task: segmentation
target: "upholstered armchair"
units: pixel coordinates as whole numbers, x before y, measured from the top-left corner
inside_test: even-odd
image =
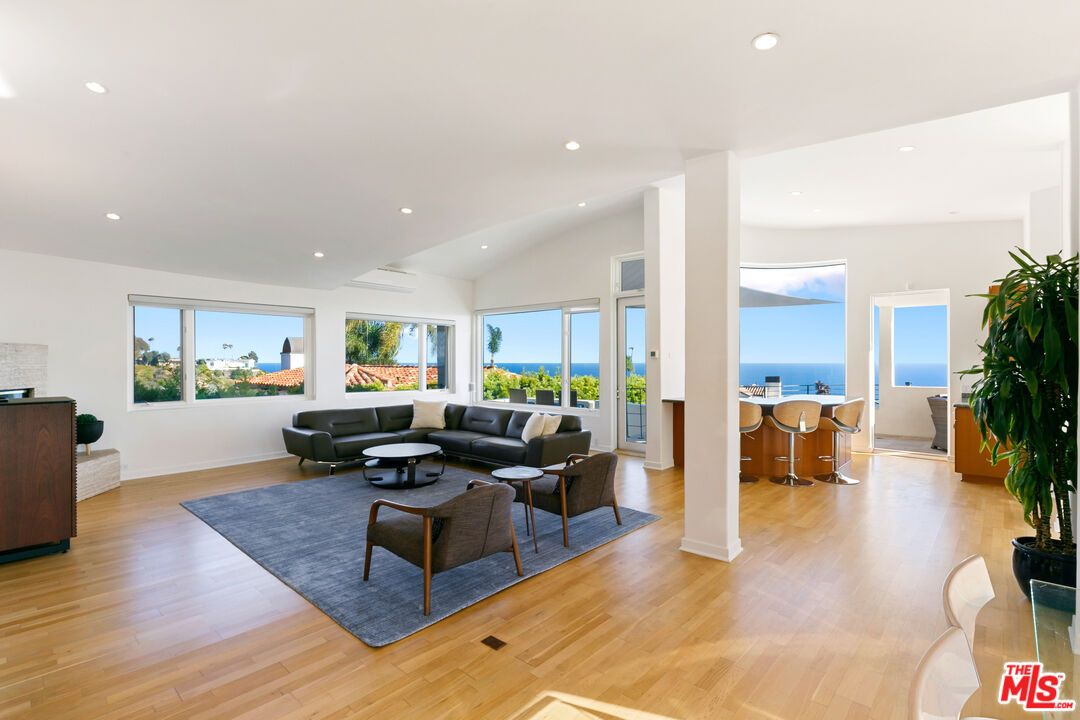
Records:
[[[429,616],[431,603],[431,579],[433,574],[454,568],[496,553],[512,551],[519,577],[523,573],[511,516],[514,493],[510,487],[472,480],[466,492],[433,507],[415,507],[382,500],[374,501],[370,511],[363,581],[368,581],[373,546],[380,546],[424,570],[424,614]],[[379,510],[384,507],[396,511],[379,518]]]
[[[564,465],[544,467],[545,476],[531,482],[532,499],[534,507],[562,516],[564,546],[569,547],[568,534],[568,519],[600,507],[612,506],[616,521],[621,526],[621,520],[615,495],[614,482],[618,456],[610,451],[593,455],[572,454],[566,460]],[[524,502],[523,489],[518,484],[515,488],[515,501]]]

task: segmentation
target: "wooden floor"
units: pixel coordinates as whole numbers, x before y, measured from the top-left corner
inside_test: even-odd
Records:
[[[856,456],[850,474],[866,479],[859,487],[787,488],[764,482],[742,488],[742,555],[731,565],[680,552],[683,500],[681,471],[645,472],[639,459],[622,458],[618,483],[620,504],[658,513],[663,520],[514,587],[386,648],[372,649],[350,635],[176,503],[182,500],[318,475],[288,459],[137,481],[79,504],[79,535],[68,554],[0,566],[0,718],[522,718],[904,718],[910,676],[924,648],[945,628],[939,588],[948,568],[972,552],[985,554],[998,596],[980,615],[974,646],[984,687],[968,706],[967,713],[1018,719],[1026,714],[993,701],[1003,661],[1035,659],[1030,610],[1009,572],[1010,539],[1024,532],[1017,507],[1000,486],[961,484],[948,463],[895,456]],[[479,642],[492,633],[509,644],[495,652]]]

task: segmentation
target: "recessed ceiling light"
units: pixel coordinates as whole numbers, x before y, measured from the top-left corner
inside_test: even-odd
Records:
[[[95,81],[85,82],[85,87],[92,92],[99,94],[103,94],[107,92],[107,88],[106,88],[101,84]]]
[[[321,258],[325,257],[325,256],[324,252],[320,251],[316,251],[314,252],[313,253],[313,257],[317,258]]]
[[[572,140],[564,144],[565,149],[570,151],[574,151],[579,150],[581,146],[579,142]]]
[[[948,214],[953,215],[958,215],[959,213],[959,211],[953,210],[952,211],[948,211]]]
[[[914,146],[907,145],[905,146],[900,146],[898,149],[899,152],[911,152],[915,150]]]
[[[576,203],[578,207],[586,207],[587,203],[583,201],[583,202]]]
[[[795,190],[797,191],[791,191],[790,194],[792,196],[801,196],[803,192]]]
[[[816,213],[820,213],[821,211],[821,209],[820,208],[816,208],[812,210],[814,211],[812,212]]]
[[[400,213],[408,215],[413,213],[412,209],[408,207],[401,207],[400,209]]]
[[[485,250],[488,249],[489,246],[486,244],[482,244],[480,247],[481,250]]]
[[[752,45],[755,49],[762,50],[769,50],[776,47],[780,38],[778,34],[770,32],[767,32],[754,37],[752,41]]]
[[[117,221],[121,219],[121,217],[118,213],[110,212],[105,214],[106,218],[113,221]]]

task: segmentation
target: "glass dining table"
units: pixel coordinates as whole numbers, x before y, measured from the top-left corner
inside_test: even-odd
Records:
[[[1080,651],[1080,621],[1076,616],[1076,589],[1037,580],[1031,580],[1031,599],[1035,631],[1037,658],[1043,666],[1043,673],[1064,673],[1065,677],[1058,694],[1058,698],[1080,701],[1080,655],[1073,650]],[[1056,720],[1060,718],[1077,718],[1080,711],[1068,710],[1046,710],[1042,716],[1047,720]]]

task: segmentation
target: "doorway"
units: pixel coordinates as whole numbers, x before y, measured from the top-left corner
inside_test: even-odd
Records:
[[[647,436],[646,409],[646,362],[645,299],[643,295],[619,297],[617,303],[618,329],[617,351],[615,356],[617,384],[618,449],[644,453]]]
[[[952,407],[949,401],[950,355],[949,330],[949,291],[945,289],[872,295],[872,346],[870,356],[870,372],[874,380],[874,402],[869,404],[870,445],[873,450],[936,456],[943,459],[950,456]]]

